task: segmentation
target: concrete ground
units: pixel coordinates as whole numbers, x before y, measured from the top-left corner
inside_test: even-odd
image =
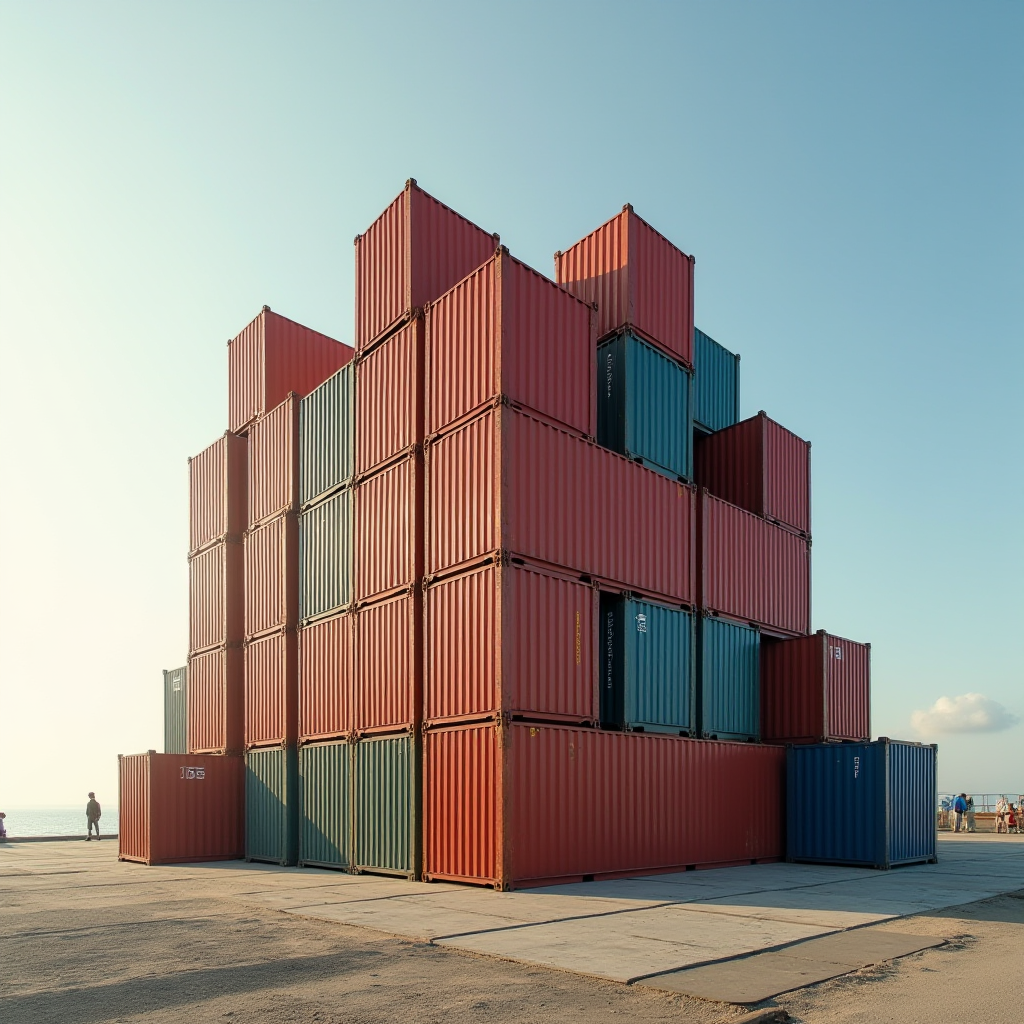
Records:
[[[995,997],[988,1020],[1019,1020],[1014,1003],[999,997],[998,971],[1019,973],[1024,954],[1024,900],[1004,895],[1024,888],[1024,836],[941,837],[940,863],[887,872],[779,864],[553,887],[514,893],[240,863],[152,868],[116,862],[116,842],[0,845],[0,1020],[166,1021],[189,1020],[410,1020],[616,1019],[627,1013],[649,1020],[717,1021],[747,1008],[734,1004],[783,1005],[800,1020],[975,1020],[979,1003],[973,995],[958,1010],[958,976],[971,993],[982,978]],[[938,996],[939,1016],[914,1016]]]

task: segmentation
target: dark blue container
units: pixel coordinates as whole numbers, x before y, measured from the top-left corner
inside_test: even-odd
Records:
[[[707,432],[718,431],[739,422],[739,356],[729,351],[698,329],[694,330],[694,354],[693,417],[695,426]]]
[[[626,331],[598,346],[598,443],[673,478],[692,480],[692,375],[679,364]]]
[[[693,616],[688,611],[615,595],[603,594],[601,598],[601,718],[603,726],[637,731],[691,734],[695,729]]]
[[[760,633],[756,628],[713,617],[703,617],[699,620],[697,694],[701,736],[710,739],[752,741],[757,740],[760,729]]]
[[[936,746],[880,739],[872,743],[849,743],[790,746],[787,759],[787,859],[794,861],[862,866],[885,869],[906,864],[936,861]]]

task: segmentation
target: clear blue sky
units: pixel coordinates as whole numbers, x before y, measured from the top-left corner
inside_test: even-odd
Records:
[[[553,255],[628,203],[696,258],[696,323],[742,355],[743,415],[762,409],[813,442],[814,626],[874,643],[874,733],[916,738],[910,718],[942,698],[978,693],[1024,719],[1022,496],[1022,341],[1024,337],[1024,7],[1014,2],[435,4],[0,4],[0,430],[3,522],[0,602],[0,804],[80,804],[89,788],[114,796],[116,753],[161,746],[161,669],[183,663],[186,649],[186,461],[226,427],[226,343],[264,304],[347,342],[352,338],[352,242],[411,176],[550,275]],[[939,737],[942,788],[1024,791],[1024,725]],[[996,725],[1001,711],[975,702]]]

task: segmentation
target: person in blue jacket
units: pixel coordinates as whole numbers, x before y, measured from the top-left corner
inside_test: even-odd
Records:
[[[964,826],[964,818],[967,808],[965,794],[961,794],[956,797],[953,807],[955,814],[955,824],[954,831],[959,832],[963,830]]]

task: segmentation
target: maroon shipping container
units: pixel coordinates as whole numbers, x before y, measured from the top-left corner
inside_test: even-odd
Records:
[[[189,552],[193,555],[214,543],[227,540],[241,541],[247,522],[247,445],[246,438],[228,432],[189,461],[189,496],[190,530]]]
[[[402,328],[370,351],[360,356],[356,366],[356,424],[355,439],[357,475],[364,475],[409,452],[424,439],[423,401],[424,375],[424,318],[417,314]]]
[[[490,565],[436,582],[425,590],[425,651],[424,718],[435,723],[503,715],[587,724],[599,720],[597,661],[599,592],[576,578],[556,575],[528,566],[514,563]]]
[[[190,753],[215,754],[242,753],[244,741],[244,661],[241,646],[213,650],[188,657],[187,702],[187,748]]]
[[[769,418],[762,410],[755,416],[695,441],[695,478],[699,487],[706,487],[713,495],[758,515],[808,536],[811,532],[810,507],[810,444]]]
[[[354,516],[355,534],[353,548],[355,600],[362,601],[407,589],[419,582],[423,572],[423,533],[422,528],[423,456],[417,451],[360,481],[354,491]]]
[[[785,747],[692,740],[683,738],[544,725],[484,723],[425,732],[425,878],[480,883],[508,889],[565,881],[777,860],[784,854],[782,833]]]
[[[262,312],[237,336],[228,343],[229,409],[229,429],[236,433],[244,430],[256,419],[277,406],[293,391],[303,398],[352,359],[354,352],[352,348],[272,312],[269,307],[264,306]]]
[[[294,744],[298,738],[299,706],[299,660],[295,630],[287,629],[245,644],[245,750],[255,747],[277,747]]]
[[[299,742],[324,739],[347,737],[354,729],[353,704],[354,664],[353,657],[353,614],[343,613],[303,627],[299,632]]]
[[[243,640],[245,602],[243,545],[232,541],[225,541],[207,548],[189,559],[189,652],[194,653],[226,645],[239,643]]]
[[[145,754],[119,755],[119,807],[118,860],[139,862],[150,865],[235,859],[244,857],[244,800],[245,766],[241,756],[222,757],[187,754],[161,754],[151,751]]]
[[[430,577],[466,570],[505,551],[555,567],[565,567],[607,584],[609,589],[623,588],[682,604],[694,603],[694,490],[583,439],[502,405],[427,444],[426,569]]]
[[[761,707],[762,733],[765,739],[773,742],[816,743],[840,740],[865,741],[870,740],[870,644],[861,644],[831,635],[822,630],[811,636],[788,640],[764,641],[761,646]]]
[[[421,308],[447,291],[492,255],[498,243],[498,237],[482,230],[420,189],[414,179],[409,179],[401,193],[365,232],[355,238],[356,348],[361,352],[388,333],[417,308]]]
[[[426,428],[428,436],[441,431],[483,409],[498,396],[583,435],[596,436],[596,331],[592,308],[512,256],[503,246],[492,258],[427,308],[426,322]]]
[[[418,588],[376,603],[360,607],[354,617],[355,682],[354,691],[355,726],[360,735],[414,728],[420,724],[422,704],[421,605]]]
[[[247,532],[244,545],[245,559],[245,639],[249,640],[264,634],[296,626],[298,618],[298,520],[296,514],[288,513]]]
[[[708,611],[757,625],[770,632],[789,635],[804,635],[810,632],[810,608],[811,578],[809,540],[713,496],[704,490],[702,496],[698,546],[700,554],[701,607]]]
[[[692,369],[693,363],[694,307],[693,298],[693,257],[685,254],[634,213],[629,204],[620,213],[566,251],[555,254],[556,281],[589,304],[597,303],[598,333],[601,338],[623,328],[628,328]]]
[[[286,512],[297,511],[299,507],[299,398],[293,392],[279,405],[251,425],[249,433],[248,510],[250,527],[254,527]]]

